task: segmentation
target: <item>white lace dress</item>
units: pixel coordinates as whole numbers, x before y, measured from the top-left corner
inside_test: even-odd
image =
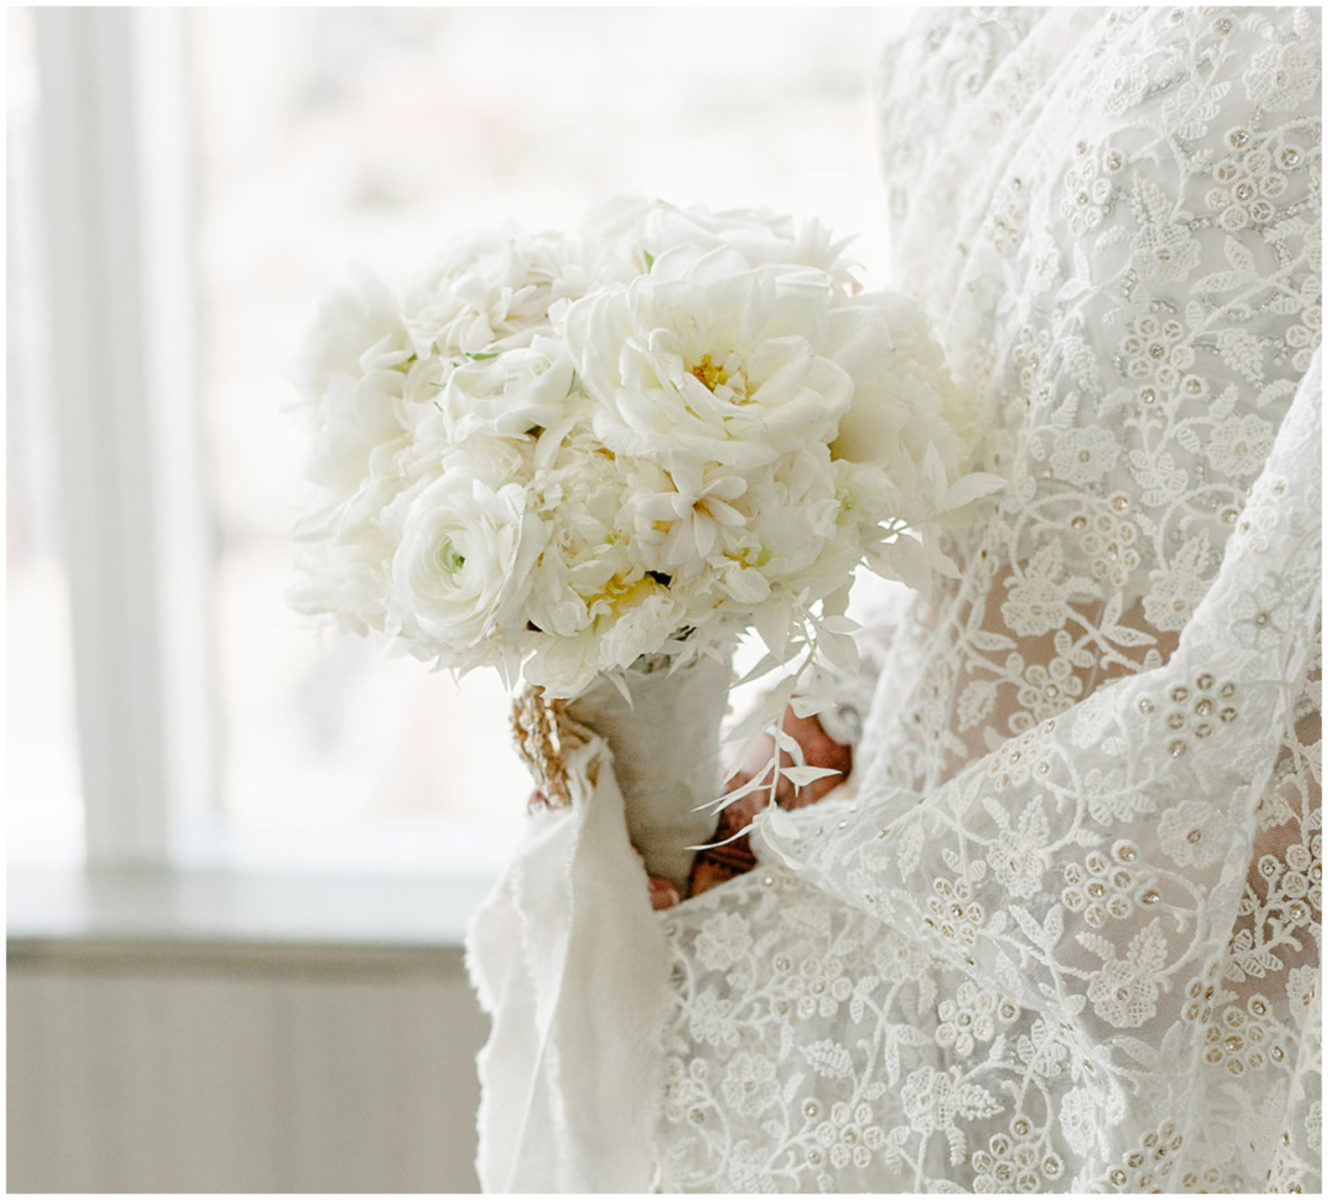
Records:
[[[665,1083],[653,1137],[642,1149],[662,1191],[840,1191],[1317,1190],[1320,1185],[1319,949],[1322,890],[1319,736],[1320,31],[1316,9],[1191,9],[934,11],[883,61],[879,114],[898,275],[933,314],[957,372],[987,409],[983,467],[1011,480],[992,517],[955,546],[964,577],[915,609],[895,635],[864,730],[855,793],[765,826],[761,867],[663,916],[672,970],[663,1042]]]

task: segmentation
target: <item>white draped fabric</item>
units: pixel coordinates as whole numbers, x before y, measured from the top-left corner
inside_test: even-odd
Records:
[[[1320,51],[1316,9],[931,10],[882,63],[879,117],[896,261],[894,286],[915,292],[931,314],[959,379],[983,405],[986,433],[978,465],[1010,480],[985,520],[954,539],[962,577],[915,604],[893,634],[859,748],[853,793],[761,822],[759,868],[663,915],[664,978],[634,959],[586,969],[600,990],[578,993],[604,1023],[595,1039],[536,1030],[526,1044],[564,1065],[549,1104],[573,1103],[598,1136],[501,1147],[495,1130],[513,1118],[485,1102],[486,1186],[818,1191],[1317,1190],[1320,1185],[1319,949],[1322,889],[1320,782]],[[587,909],[577,873],[551,881],[537,902],[563,922],[643,923],[622,871],[623,903]],[[507,898],[485,918],[519,929],[537,910]],[[472,941],[473,961],[500,956],[497,934]],[[649,1044],[631,1021],[664,1014]],[[491,988],[499,1027],[515,1011]]]

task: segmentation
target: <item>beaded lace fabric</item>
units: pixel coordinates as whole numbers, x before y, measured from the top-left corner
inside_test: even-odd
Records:
[[[883,60],[878,111],[899,285],[916,292],[932,314],[958,375],[986,408],[981,466],[1011,481],[989,516],[952,547],[963,577],[913,607],[894,634],[857,752],[857,791],[765,826],[759,868],[665,915],[673,966],[657,1184],[664,1191],[1242,1191],[1319,1189],[1321,852],[1319,682],[1320,28],[1316,9],[932,10]]]

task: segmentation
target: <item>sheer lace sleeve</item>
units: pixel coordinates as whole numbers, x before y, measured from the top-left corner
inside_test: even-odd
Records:
[[[1320,393],[1317,359],[1228,545],[1222,568],[1167,665],[1106,686],[1074,710],[1038,724],[924,798],[883,789],[862,791],[852,810],[781,814],[783,828],[766,825],[765,842],[806,879],[914,938],[981,981],[1066,1027],[1137,1076],[1194,1049],[1222,980],[1223,955],[1242,900],[1248,863],[1263,877],[1298,867],[1316,902],[1321,875],[1316,826],[1304,821],[1295,861],[1253,855],[1263,804],[1285,740],[1292,740],[1311,666],[1316,665],[1319,622]],[[1293,953],[1307,949],[1294,934],[1282,943]]]
[[[906,612],[885,660],[855,761],[858,795],[766,819],[762,868],[672,912],[666,921],[674,971],[662,1140],[665,1185],[693,1189],[1066,1191],[1314,1189],[1319,1181],[1318,970],[1322,896],[1319,703],[1319,381],[1315,353],[1321,337],[1319,15],[1314,9],[972,9],[928,14],[883,65],[880,121],[899,283],[914,289],[935,320],[956,373],[987,414],[980,466],[1010,480],[986,520],[954,541],[963,577]]]

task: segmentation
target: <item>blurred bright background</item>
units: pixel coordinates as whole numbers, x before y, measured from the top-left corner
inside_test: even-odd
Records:
[[[169,854],[290,866],[497,861],[517,830],[530,783],[508,744],[506,695],[491,672],[455,681],[366,642],[321,633],[288,610],[289,544],[303,446],[288,417],[287,366],[320,296],[357,259],[397,274],[461,229],[510,219],[529,227],[566,226],[603,195],[627,192],[724,207],[759,205],[822,218],[842,233],[856,233],[867,280],[881,278],[884,221],[870,128],[870,70],[885,36],[904,22],[902,10],[865,8],[627,9],[274,8],[138,10],[158,51],[104,86],[136,88],[182,117],[177,126],[140,119],[143,172],[187,197],[183,222],[145,225],[140,253],[150,259],[155,237],[185,231],[187,254],[159,249],[184,304],[168,307],[153,336],[187,352],[168,404],[186,415],[148,453],[158,505],[203,515],[163,550],[202,564],[197,613],[165,600],[158,619],[196,648],[188,705],[159,700],[176,721],[161,752],[208,764],[193,792],[165,796]],[[11,862],[77,862],[85,851],[79,720],[103,711],[78,690],[99,689],[104,710],[135,703],[133,688],[119,698],[72,650],[65,505],[97,504],[82,482],[64,478],[52,390],[65,344],[43,296],[42,106],[63,103],[42,77],[34,11],[8,10],[8,812]]]

